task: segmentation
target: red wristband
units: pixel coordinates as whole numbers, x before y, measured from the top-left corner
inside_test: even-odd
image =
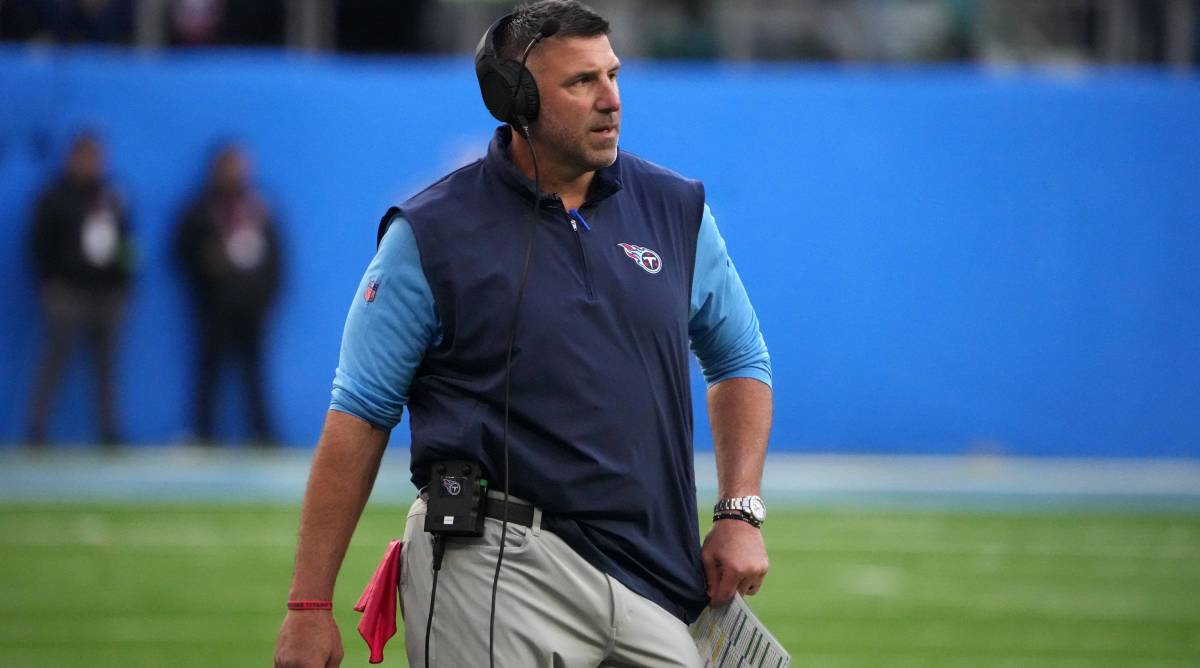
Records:
[[[300,611],[309,610],[317,610],[332,611],[332,601],[322,600],[289,600],[287,603],[287,609]]]

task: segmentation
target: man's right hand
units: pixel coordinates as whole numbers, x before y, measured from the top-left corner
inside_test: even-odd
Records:
[[[290,611],[286,616],[277,638],[275,650],[275,668],[337,668],[341,663],[344,653],[341,637],[332,613],[327,611]]]

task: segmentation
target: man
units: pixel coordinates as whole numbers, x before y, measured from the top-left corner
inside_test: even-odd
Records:
[[[47,324],[43,353],[33,393],[28,441],[36,448],[45,444],[53,400],[76,344],[86,343],[92,355],[97,378],[96,388],[100,442],[111,448],[122,441],[116,414],[114,367],[119,327],[123,318],[135,258],[133,235],[118,194],[106,181],[104,148],[98,136],[84,132],[71,143],[62,177],[45,190],[38,199],[31,235],[39,292]]]
[[[516,60],[552,18],[558,30],[533,50],[527,65],[540,97],[540,109],[528,124],[530,140],[508,127],[499,128],[485,158],[447,176],[385,217],[385,233],[347,321],[332,405],[314,460],[302,515],[291,600],[327,601],[353,527],[370,491],[388,433],[407,404],[412,422],[412,480],[419,489],[430,482],[433,462],[446,459],[477,460],[495,490],[511,487],[508,528],[495,605],[494,659],[497,666],[697,666],[701,663],[686,626],[706,606],[758,591],[768,566],[756,512],[724,510],[701,546],[697,530],[687,355],[689,339],[711,384],[708,395],[722,499],[757,498],[770,421],[770,366],[754,314],[706,206],[701,185],[617,149],[621,115],[617,76],[620,64],[608,43],[608,22],[577,2],[544,1],[522,8],[489,31],[500,59]],[[433,577],[431,537],[424,530],[425,498],[414,503],[406,526],[400,583],[409,665],[487,666],[493,570],[500,552],[502,503],[489,502],[484,537],[446,541],[430,637],[426,636]],[[298,609],[287,614],[277,642],[276,663],[282,666],[338,665],[342,645],[330,613]],[[535,196],[530,142],[539,156],[541,193]],[[527,223],[537,197],[536,225]],[[511,353],[511,387],[504,371]]]
[[[218,149],[210,166],[208,182],[181,218],[175,237],[175,255],[184,271],[193,295],[201,341],[196,370],[195,430],[198,441],[206,446],[214,443],[215,390],[222,361],[231,360],[239,367],[246,389],[252,444],[259,446],[275,444],[262,377],[263,337],[267,316],[279,292],[282,254],[277,226],[265,201],[254,189],[250,160],[241,146],[229,142]]]

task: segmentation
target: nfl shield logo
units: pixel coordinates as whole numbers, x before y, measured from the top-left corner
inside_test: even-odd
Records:
[[[379,287],[379,281],[375,279],[370,279],[368,285],[363,295],[365,301],[369,303],[374,301]]]

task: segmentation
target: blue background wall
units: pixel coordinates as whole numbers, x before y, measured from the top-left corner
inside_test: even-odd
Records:
[[[775,364],[777,407],[773,447],[796,450],[955,453],[981,450],[1046,455],[1200,456],[1200,81],[1150,72],[987,72],[965,69],[844,70],[778,66],[685,65],[632,62],[623,70],[624,147],[706,182],[712,205],[758,308]],[[142,242],[143,262],[121,356],[122,417],[132,441],[168,443],[186,432],[193,344],[184,294],[166,257],[170,225],[199,180],[211,143],[220,137],[241,136],[257,157],[261,184],[286,224],[289,280],[276,320],[268,373],[283,437],[294,445],[311,445],[319,431],[339,343],[342,318],[373,248],[374,225],[383,209],[450,169],[481,154],[493,126],[480,104],[468,60],[350,60],[269,53],[154,54],[96,51],[0,53],[0,443],[22,438],[41,328],[24,236],[33,194],[57,168],[71,132],[84,124],[99,128],[109,142],[113,174],[129,201]],[[59,399],[56,438],[83,441],[91,432],[90,377],[79,366]],[[240,434],[242,419],[231,396],[223,407],[227,433]]]

